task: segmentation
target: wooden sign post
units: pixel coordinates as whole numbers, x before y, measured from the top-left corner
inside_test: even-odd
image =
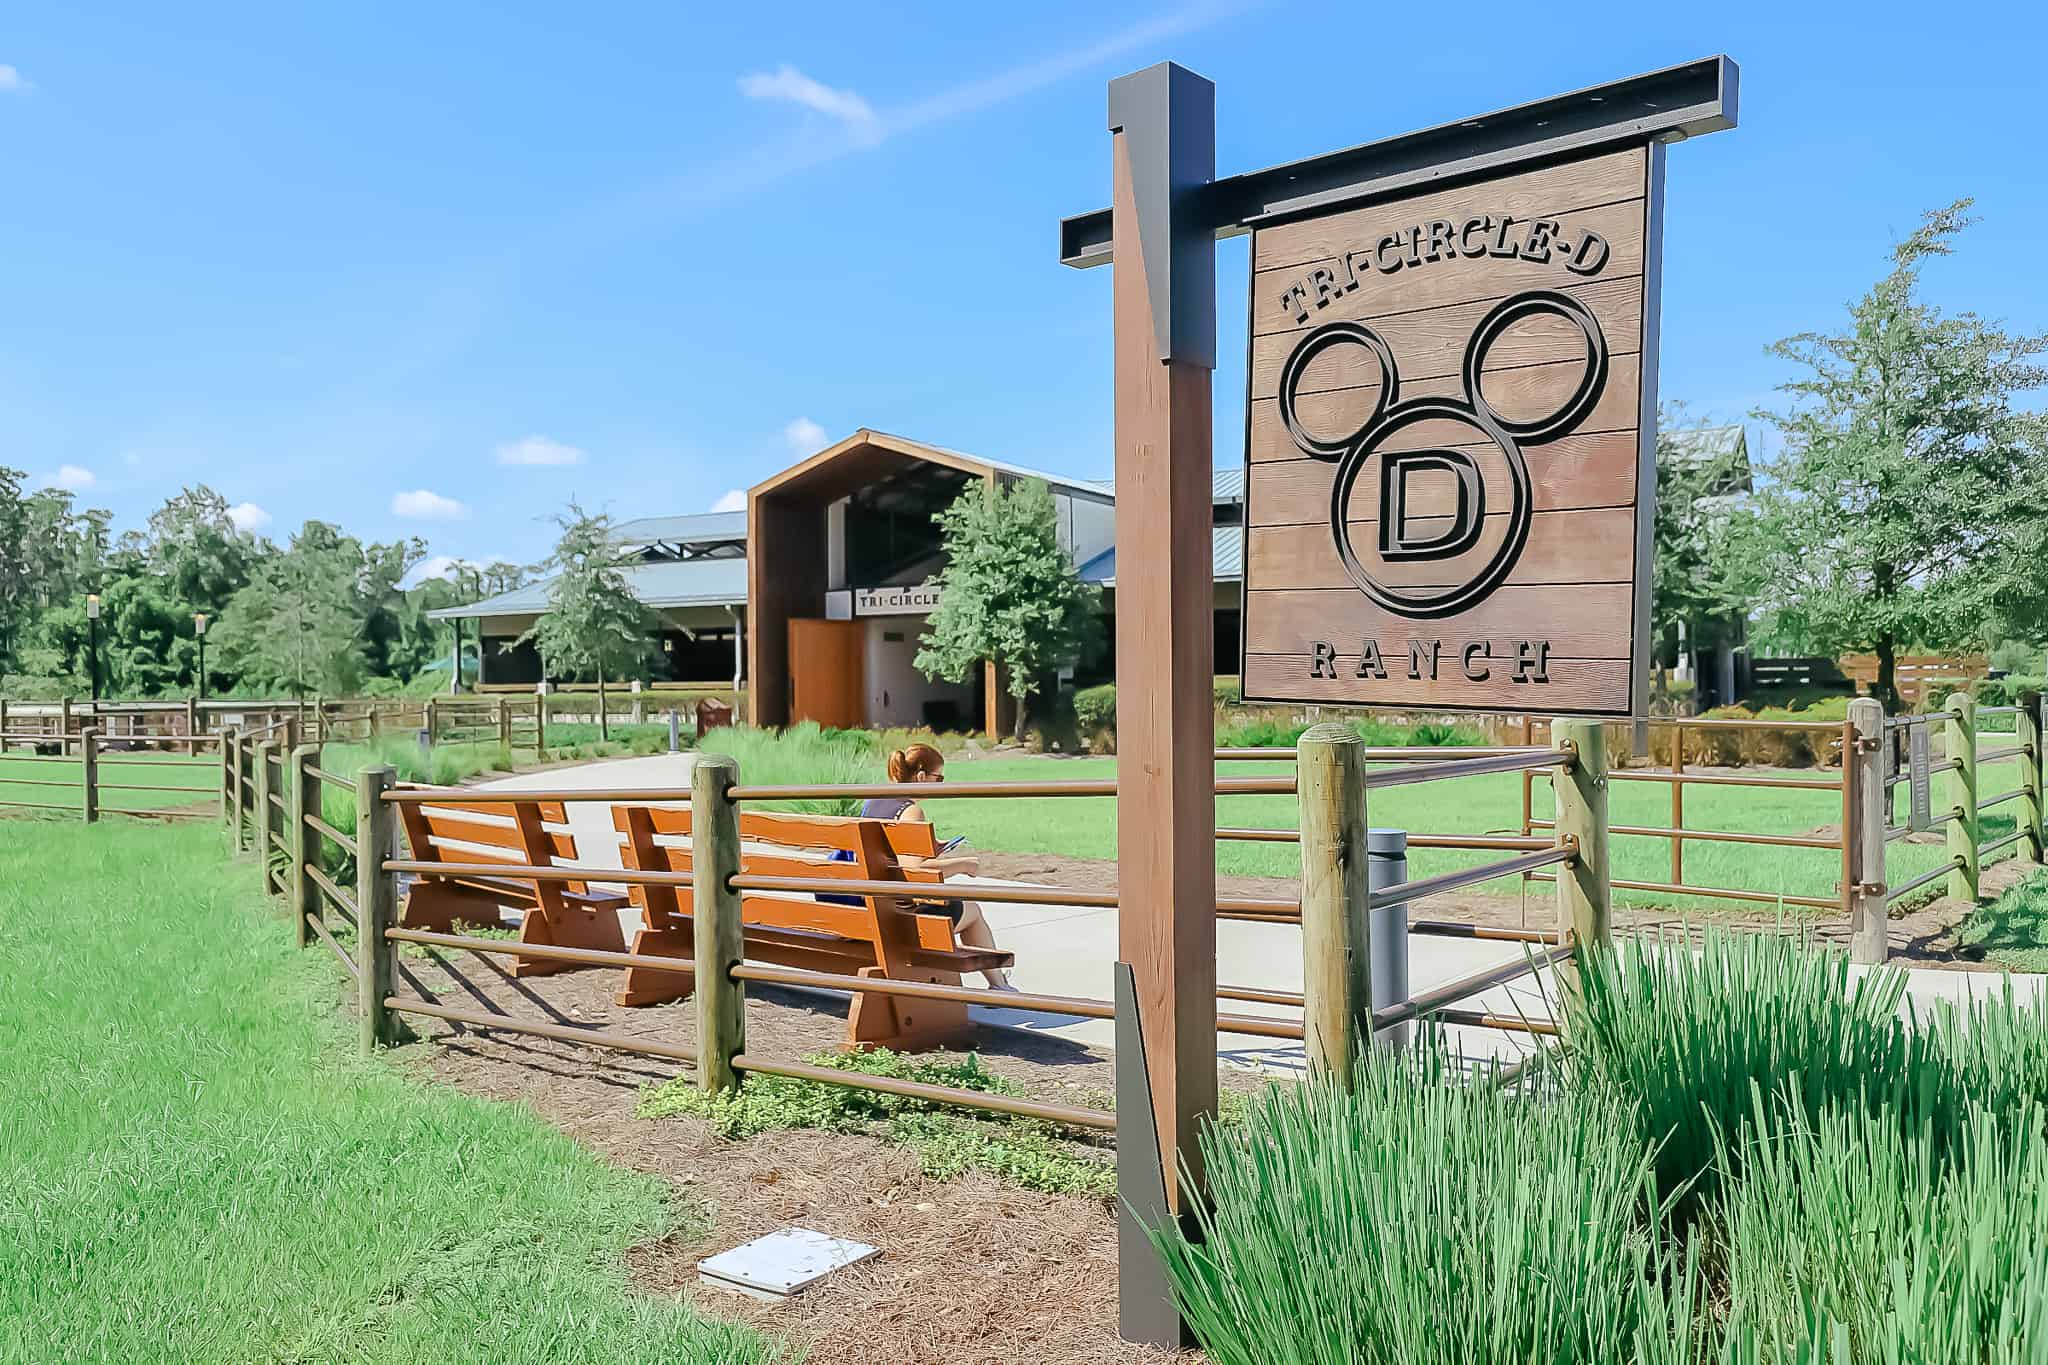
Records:
[[[1122,1330],[1127,1339],[1177,1347],[1187,1339],[1141,1223],[1186,1218],[1203,1195],[1197,1138],[1216,1096],[1210,384],[1216,356],[1214,238],[1252,234],[1243,682],[1246,699],[1629,714],[1645,701],[1654,438],[1659,221],[1665,144],[1735,125],[1737,70],[1720,56],[1257,172],[1214,180],[1214,86],[1168,62],[1109,84],[1113,205],[1061,223],[1063,264],[1114,264],[1119,876],[1118,1083]]]

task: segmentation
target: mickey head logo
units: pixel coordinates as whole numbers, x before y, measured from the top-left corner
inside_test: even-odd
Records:
[[[1576,428],[1597,403],[1608,374],[1607,345],[1597,320],[1583,302],[1563,292],[1537,289],[1509,297],[1489,312],[1469,337],[1462,363],[1463,398],[1400,398],[1398,365],[1390,345],[1369,326],[1343,320],[1310,330],[1283,363],[1279,388],[1279,415],[1296,446],[1311,458],[1337,464],[1330,501],[1330,523],[1334,544],[1350,580],[1375,603],[1406,618],[1436,618],[1456,614],[1486,597],[1512,570],[1528,539],[1531,510],[1530,477],[1523,449],[1552,442]],[[1514,419],[1494,409],[1480,383],[1490,349],[1511,326],[1545,315],[1574,323],[1584,339],[1584,366],[1577,388],[1554,410],[1540,417]],[[1372,411],[1356,429],[1338,438],[1319,437],[1305,427],[1296,411],[1300,386],[1310,363],[1325,352],[1342,345],[1360,346],[1376,360],[1382,381]],[[1378,476],[1376,560],[1384,565],[1436,561],[1457,572],[1462,582],[1420,590],[1381,581],[1362,562],[1353,544],[1347,514],[1354,488],[1370,463]],[[1430,525],[1409,511],[1410,477],[1429,471],[1450,475],[1452,494],[1448,525]],[[1413,449],[1389,449],[1389,443],[1402,432],[1423,422],[1449,422],[1470,431],[1472,437]],[[1484,460],[1504,465],[1506,508],[1491,508]],[[1496,510],[1504,513],[1504,525],[1490,529],[1486,518]],[[1469,557],[1479,563],[1476,570],[1448,562]],[[1489,555],[1474,553],[1497,537]]]

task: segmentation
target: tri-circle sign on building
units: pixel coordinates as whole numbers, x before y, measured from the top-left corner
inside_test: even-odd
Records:
[[[1248,392],[1243,694],[1246,700],[1640,715],[1648,646],[1662,144],[1645,143],[1253,230]]]

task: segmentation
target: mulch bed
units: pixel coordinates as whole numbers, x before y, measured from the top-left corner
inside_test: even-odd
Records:
[[[1159,1365],[1203,1359],[1131,1347],[1116,1338],[1116,1220],[1109,1200],[1028,1192],[981,1174],[940,1181],[921,1174],[915,1154],[877,1138],[812,1131],[771,1132],[738,1143],[721,1139],[699,1120],[636,1118],[638,1092],[681,1073],[677,1065],[597,1048],[412,1019],[423,1042],[400,1053],[419,1073],[483,1098],[518,1101],[610,1162],[664,1178],[709,1213],[709,1228],[635,1248],[628,1258],[631,1277],[646,1293],[688,1298],[710,1316],[751,1322],[819,1364],[956,1365],[980,1362],[1058,1362],[1063,1365]],[[690,1003],[628,1010],[614,1006],[615,972],[579,971],[513,981],[502,960],[433,951],[400,960],[402,972],[449,1004],[686,1045],[695,1037]],[[884,1252],[786,1304],[771,1305],[698,1286],[697,1260],[792,1223],[872,1243]],[[972,1043],[989,1069],[1017,1083],[1035,1098],[1096,1106],[1114,1089],[1110,1055],[1056,1037],[983,1028]],[[838,1047],[847,1004],[835,997],[756,986],[749,991],[748,1046],[755,1055],[794,1058]],[[1998,970],[1958,954],[1952,933],[1970,907],[1941,899],[1892,918],[1892,957],[1903,966]],[[1038,854],[982,853],[983,874],[1097,891],[1115,888],[1115,863]],[[1430,916],[1499,925],[1547,924],[1552,900],[1546,887],[1523,898],[1454,894],[1431,901]],[[1299,891],[1293,879],[1222,876],[1222,894],[1293,898]],[[1686,922],[1772,928],[1775,912],[1734,907],[1685,915]],[[1619,908],[1617,927],[1648,928],[1678,921],[1672,911]],[[1994,895],[2033,869],[2006,860],[1985,870],[1984,893]],[[1786,926],[1822,939],[1840,937],[1843,926],[1826,921]],[[1257,1082],[1226,1074],[1226,1083],[1247,1088]]]
[[[1087,1365],[1154,1365],[1202,1359],[1128,1346],[1116,1337],[1116,1222],[1108,1200],[1029,1192],[978,1173],[944,1181],[923,1176],[914,1153],[877,1138],[799,1130],[728,1142],[697,1119],[635,1117],[639,1090],[680,1074],[682,1067],[659,1060],[540,1038],[484,1033],[415,1017],[407,1022],[425,1041],[400,1053],[419,1073],[477,1096],[519,1102],[611,1163],[663,1177],[710,1214],[708,1230],[635,1248],[628,1260],[634,1283],[652,1295],[683,1295],[711,1316],[748,1321],[806,1351],[808,1362],[886,1365],[1035,1362]],[[419,984],[450,1005],[688,1045],[695,1037],[690,1003],[629,1009],[613,1006],[616,972],[577,971],[514,981],[499,959],[432,952],[400,959],[405,994]],[[783,1306],[699,1287],[697,1260],[790,1224],[873,1243],[884,1251]],[[1114,1086],[1109,1055],[1061,1039],[1003,1029],[981,1029],[975,1043],[986,1066],[1041,1099],[1098,1107]],[[832,997],[753,986],[749,991],[748,1048],[758,1056],[793,1058],[838,1047],[847,1005]]]

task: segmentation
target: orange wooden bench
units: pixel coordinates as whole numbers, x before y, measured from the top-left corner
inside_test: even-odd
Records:
[[[398,921],[402,927],[453,933],[456,920],[495,925],[504,906],[523,910],[520,942],[622,951],[625,941],[618,914],[630,903],[625,893],[590,890],[584,882],[563,882],[511,875],[422,873],[410,886]],[[399,804],[407,840],[415,861],[551,866],[576,865],[577,849],[561,802],[449,802]],[[513,968],[515,978],[569,970],[571,963],[518,959]]]
[[[828,903],[802,893],[745,892],[741,902],[745,955],[753,960],[804,969],[898,980],[959,984],[962,973],[1011,966],[1011,952],[960,947],[947,914],[920,908],[913,899],[915,886],[940,882],[937,872],[901,867],[899,856],[935,856],[932,826],[925,823],[743,811],[739,816],[742,874],[903,882],[904,896],[861,896],[857,904]],[[965,1004],[855,993],[845,1039],[846,1046],[934,1047],[971,1029]],[[613,815],[627,868],[661,871],[690,871],[690,810],[615,805]],[[691,888],[634,885],[630,895],[645,917],[632,951],[690,959],[694,953]],[[630,968],[616,1002],[627,1007],[683,999],[693,990],[694,972]],[[850,860],[832,860],[833,853],[851,854]]]

